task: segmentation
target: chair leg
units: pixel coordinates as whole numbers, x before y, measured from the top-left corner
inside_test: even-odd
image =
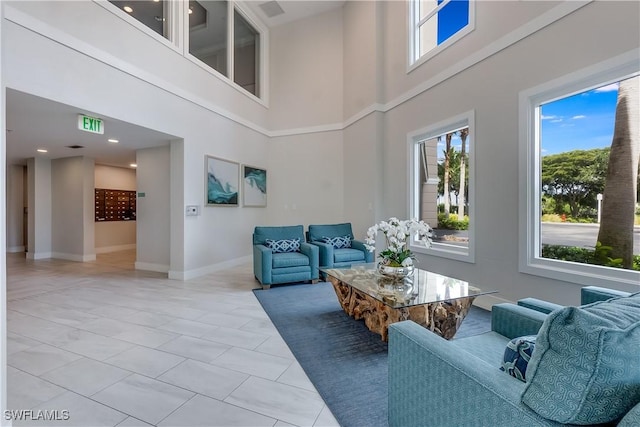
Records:
[[[263,290],[267,290],[270,289],[271,285],[267,285],[263,284],[261,285]]]

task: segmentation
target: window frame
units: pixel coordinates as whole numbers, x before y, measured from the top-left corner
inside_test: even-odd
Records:
[[[540,105],[587,91],[640,74],[640,66],[636,52],[632,51],[589,67],[523,91],[519,95],[519,167],[521,172],[519,182],[519,272],[585,285],[608,286],[624,284],[640,286],[640,272],[624,269],[544,258],[541,255],[541,190],[540,115]]]
[[[408,189],[409,213],[411,218],[418,218],[419,214],[420,198],[418,192],[420,188],[419,178],[420,164],[419,144],[423,141],[448,133],[452,130],[467,127],[469,128],[467,153],[469,158],[468,169],[469,167],[468,199],[469,207],[468,211],[469,221],[469,227],[468,231],[469,241],[467,248],[436,242],[429,248],[416,244],[413,240],[409,244],[409,248],[416,253],[437,256],[470,263],[475,263],[475,226],[476,222],[475,215],[475,177],[476,173],[475,156],[476,147],[475,110],[471,110],[456,116],[432,124],[408,134],[407,139],[409,165],[408,170]]]
[[[419,12],[419,6],[420,0],[411,0],[409,3],[408,20],[408,52],[407,73],[412,71],[470,33],[475,30],[475,8],[476,4],[475,0],[468,0],[469,8],[468,24],[462,28],[443,42],[421,56],[419,50],[420,26],[429,19],[437,14],[445,5],[454,0],[445,0],[431,13],[421,20]]]

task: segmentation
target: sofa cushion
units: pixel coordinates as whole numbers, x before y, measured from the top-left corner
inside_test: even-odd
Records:
[[[334,249],[334,263],[349,262],[357,262],[364,261],[365,255],[363,251],[355,249],[350,248],[346,248],[342,249]]]
[[[285,253],[273,253],[272,264],[273,268],[282,268],[304,266],[309,266],[310,264],[309,257],[299,252],[289,252]]]
[[[322,240],[323,242],[332,245],[335,249],[350,248],[351,246],[351,240],[352,240],[350,235],[344,235],[346,236],[328,237],[323,237]]]
[[[640,401],[640,373],[637,350],[640,346],[640,292],[627,297],[616,298],[579,307],[566,307],[549,314],[538,334],[535,351],[529,363],[527,374],[527,385],[522,395],[522,402],[544,418],[563,423],[585,425],[612,422],[620,418]]]
[[[525,336],[512,339],[507,345],[504,352],[502,364],[500,370],[504,371],[510,375],[522,381],[526,381],[526,370],[530,359],[534,351],[536,336]]]
[[[266,239],[266,246],[271,249],[275,253],[279,253],[296,252],[300,250],[300,239],[296,238],[294,239],[286,239],[278,240]]]

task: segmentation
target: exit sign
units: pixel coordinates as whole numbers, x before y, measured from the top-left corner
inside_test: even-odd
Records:
[[[88,132],[100,134],[104,134],[104,124],[102,120],[98,118],[88,116],[80,114],[78,117],[78,129]]]

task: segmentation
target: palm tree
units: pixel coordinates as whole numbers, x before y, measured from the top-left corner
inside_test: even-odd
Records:
[[[631,268],[633,261],[633,232],[637,191],[638,168],[640,159],[640,75],[620,82],[618,91],[614,132],[610,153],[604,190],[600,229],[599,228],[598,240],[602,245],[611,247],[610,258],[622,258],[624,268]]]
[[[465,159],[466,153],[466,140],[468,136],[469,128],[465,128],[460,130],[460,136],[462,143],[461,147],[460,164],[460,176],[458,208],[458,220],[462,221],[464,217],[465,199],[465,192],[466,170],[466,163]]]
[[[444,166],[444,181],[443,185],[444,209],[445,217],[448,218],[450,211],[450,191],[449,178],[450,172],[451,150],[451,142],[453,133],[447,133],[445,136]]]

